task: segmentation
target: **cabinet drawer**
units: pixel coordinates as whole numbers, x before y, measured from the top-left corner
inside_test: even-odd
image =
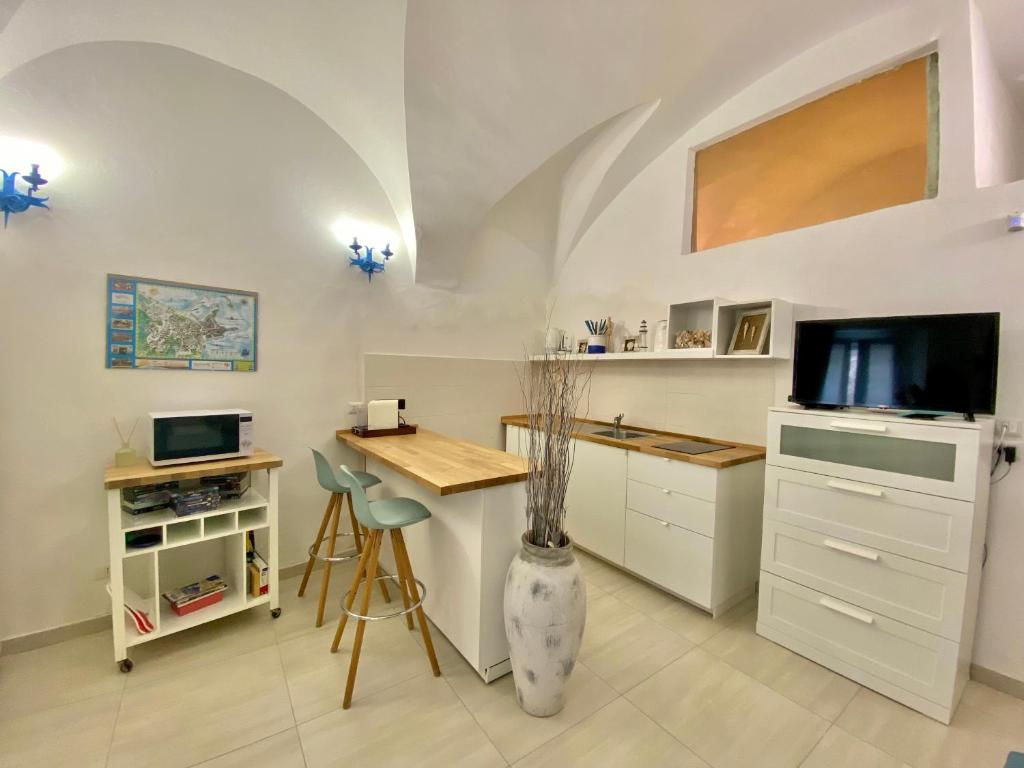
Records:
[[[758,613],[758,622],[867,673],[934,702],[947,704],[953,697],[959,644],[858,607],[766,572],[762,571]]]
[[[976,427],[914,424],[904,420],[822,415],[772,411],[769,416],[768,433],[768,464],[830,475],[874,484],[971,501],[975,499],[981,429],[990,429],[987,423],[980,422]]]
[[[700,499],[665,488],[659,488],[634,480],[629,480],[627,488],[627,507],[637,512],[710,537],[714,536],[714,525],[715,507],[714,503]]]
[[[765,517],[834,536],[845,540],[963,572],[968,569],[972,522],[975,511],[972,503],[776,467],[767,466],[765,478]]]
[[[822,534],[769,520],[765,521],[761,569],[861,607],[959,642],[966,591],[966,576],[961,573],[889,553],[871,549]]]
[[[693,497],[713,502],[716,497],[717,470],[711,468],[669,458],[654,456],[629,450],[627,473],[629,478],[657,487],[686,494]]]
[[[700,606],[710,609],[713,543],[712,539],[631,510],[626,511],[626,525],[625,567]]]

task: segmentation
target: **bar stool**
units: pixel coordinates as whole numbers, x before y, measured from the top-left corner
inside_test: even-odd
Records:
[[[414,577],[401,528],[429,519],[431,514],[425,506],[412,498],[393,498],[369,502],[354,473],[343,465],[339,470],[339,483],[348,484],[351,489],[350,498],[354,501],[356,518],[369,530],[350,590],[347,594],[331,649],[332,653],[337,651],[349,616],[358,620],[342,707],[346,709],[350,708],[366,622],[386,619],[404,615],[409,629],[413,629],[411,613],[416,612],[427,655],[435,678],[441,674],[427,622],[422,607],[426,594],[424,584]],[[368,615],[372,582],[393,579],[399,584],[405,609],[379,616]],[[385,530],[389,531],[396,565],[397,577],[378,575],[371,579],[367,574],[377,574],[381,544]],[[365,576],[360,613],[351,611],[357,592]]]
[[[315,562],[319,560],[325,563],[316,619],[316,627],[322,626],[326,599],[328,591],[332,565],[359,557],[364,548],[363,541],[368,532],[358,524],[352,505],[351,486],[339,481],[326,457],[319,451],[312,449],[319,485],[331,493],[316,539],[308,551],[309,557],[298,592],[299,597],[303,596]],[[351,483],[361,490],[381,483],[381,479],[369,473],[357,471],[348,475],[345,483]],[[353,536],[356,548],[347,554],[334,556],[337,536]],[[352,533],[338,532],[343,496],[347,496]],[[390,603],[390,596],[383,581],[378,581],[384,599]],[[319,555],[320,545],[327,540],[327,556]],[[325,539],[324,534],[330,523],[330,536]]]

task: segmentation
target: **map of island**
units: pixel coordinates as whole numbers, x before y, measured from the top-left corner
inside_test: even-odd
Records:
[[[108,368],[187,368],[195,370],[255,370],[257,298],[254,293],[112,275],[107,277],[110,306],[108,329]],[[130,339],[134,344],[123,344]]]

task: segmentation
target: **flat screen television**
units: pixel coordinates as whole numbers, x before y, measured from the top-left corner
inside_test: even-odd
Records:
[[[995,410],[998,355],[999,313],[976,313],[803,321],[796,323],[792,402],[811,407],[878,407],[929,413],[993,414]]]

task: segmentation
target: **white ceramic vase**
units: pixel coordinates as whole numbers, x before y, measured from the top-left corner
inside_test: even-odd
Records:
[[[574,555],[571,542],[560,548],[542,548],[529,543],[524,533],[522,548],[509,567],[504,591],[504,618],[518,703],[530,716],[545,717],[555,715],[564,707],[566,686],[573,670],[579,652],[586,619],[586,588],[582,570]]]

